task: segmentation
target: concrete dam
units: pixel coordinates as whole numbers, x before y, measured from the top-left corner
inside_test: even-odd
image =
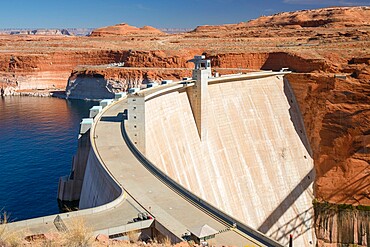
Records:
[[[60,221],[67,228],[74,217],[83,216],[96,233],[104,233],[112,236],[136,229],[152,229],[150,233],[157,232],[170,237],[173,242],[184,240],[184,233],[206,225],[215,230],[214,237],[217,244],[244,246],[288,246],[290,235],[294,240],[295,246],[315,246],[312,203],[313,197],[312,185],[315,176],[311,152],[298,106],[288,81],[283,77],[287,72],[260,72],[212,77],[208,60],[196,56],[192,79],[149,88],[104,104],[93,119],[85,120],[81,133],[81,141],[85,138],[88,145],[81,145],[74,161],[71,175],[60,179],[58,199],[68,201],[79,200],[79,211],[60,214],[56,224],[54,215],[10,224],[10,228],[17,229],[26,227],[36,234],[57,227]],[[148,221],[128,222],[139,212],[144,212],[151,216]]]

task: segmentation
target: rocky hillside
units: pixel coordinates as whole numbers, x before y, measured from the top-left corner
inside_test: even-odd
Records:
[[[250,27],[269,27],[284,26],[307,27],[332,27],[336,28],[341,27],[370,27],[370,7],[343,7],[339,8],[333,7],[331,8],[326,8],[307,11],[305,10],[300,11],[279,13],[271,16],[266,16],[247,22],[246,25]]]
[[[64,29],[37,29],[33,30],[15,30],[10,32],[9,34],[14,35],[45,35],[50,36],[71,35],[68,30]]]
[[[93,30],[90,36],[97,37],[113,36],[128,35],[164,35],[164,33],[158,29],[155,28],[150,26],[145,26],[141,28],[136,28],[138,27],[131,26],[125,23],[121,23],[113,26],[104,27]]]

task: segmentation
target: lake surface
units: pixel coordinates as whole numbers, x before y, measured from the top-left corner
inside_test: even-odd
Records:
[[[0,210],[5,211],[10,215],[10,220],[15,221],[42,216],[58,213],[57,192],[59,177],[69,174],[71,166],[72,157],[76,152],[80,120],[89,115],[89,108],[99,103],[74,100],[75,101],[54,98],[28,97],[0,97],[0,104]]]

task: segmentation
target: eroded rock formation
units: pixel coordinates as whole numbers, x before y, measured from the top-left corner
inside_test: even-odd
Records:
[[[333,7],[331,8],[318,9],[309,11],[304,10],[300,11],[279,13],[271,16],[262,17],[255,20],[250,21],[246,24],[249,26],[262,26],[266,27],[270,26],[282,26],[305,27],[319,27],[323,26],[328,27],[359,27],[370,26],[370,7],[345,7],[339,8]]]
[[[64,29],[36,29],[34,30],[27,30],[11,31],[10,34],[13,35],[41,35],[54,36],[67,35],[71,35],[68,30]]]
[[[131,35],[166,35],[161,31],[153,27],[149,26],[145,26],[141,28],[136,28],[138,27],[131,26],[125,23],[121,23],[113,26],[104,27],[96,29],[91,33],[91,36],[96,36],[103,37],[110,36]]]
[[[116,92],[126,91],[130,88],[134,87],[136,88],[145,87],[145,84],[152,82],[160,82],[165,79],[179,80],[183,77],[191,75],[191,69],[151,68],[102,68],[99,66],[91,66],[88,68],[79,68],[73,71],[68,81],[66,89],[66,94],[67,98],[84,99],[96,99],[113,98]]]
[[[370,235],[368,234],[370,231],[370,216],[366,208],[363,207],[359,209],[349,205],[334,205],[326,203],[315,203],[315,221],[316,235],[318,239],[317,246],[321,247],[340,246],[352,246],[368,247],[370,244]]]

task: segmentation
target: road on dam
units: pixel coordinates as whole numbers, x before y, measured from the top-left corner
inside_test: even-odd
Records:
[[[81,216],[86,224],[96,233],[103,233],[111,235],[142,228],[147,228],[152,224],[153,220],[144,221],[128,224],[140,212],[147,212],[165,228],[179,238],[190,229],[206,224],[220,232],[215,239],[217,244],[240,246],[274,246],[264,239],[260,242],[245,234],[198,205],[196,205],[177,191],[170,187],[144,166],[130,149],[124,138],[123,113],[127,106],[127,97],[105,108],[95,119],[91,135],[93,150],[103,166],[108,172],[123,189],[121,196],[111,203],[95,208],[60,214],[63,224],[68,228],[75,224],[75,218]],[[58,228],[55,222],[55,215],[7,224],[9,230],[22,229],[30,234],[39,234],[54,231]],[[114,206],[108,206],[113,202]]]
[[[216,219],[205,211],[198,208],[161,181],[146,168],[139,161],[131,151],[125,141],[122,134],[122,111],[127,108],[125,99],[107,109],[97,123],[95,129],[95,143],[98,154],[108,169],[116,178],[126,191],[154,216],[156,220],[177,236],[181,236],[189,229],[206,224],[219,231],[223,231],[230,226]],[[231,245],[243,246],[250,245],[263,245],[255,240],[246,238],[246,235],[242,234],[237,230],[232,229],[216,235],[216,239],[217,243]]]

